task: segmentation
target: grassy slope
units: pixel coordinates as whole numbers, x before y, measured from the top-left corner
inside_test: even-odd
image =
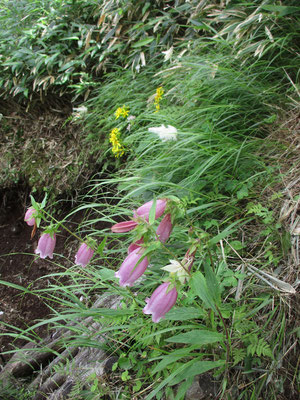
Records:
[[[109,165],[114,164],[108,140],[109,131],[117,125],[122,131],[122,139],[127,150],[124,158],[115,161],[116,174],[106,179],[97,176],[90,183],[89,198],[84,198],[82,208],[89,210],[91,215],[77,228],[80,235],[91,234],[100,241],[105,233],[109,240],[104,250],[82,274],[75,268],[65,273],[74,281],[74,286],[59,288],[64,294],[55,300],[73,312],[72,321],[90,312],[87,307],[77,301],[79,295],[89,298],[91,288],[99,292],[120,293],[124,296],[123,308],[129,316],[111,316],[105,319],[106,328],[111,329],[111,336],[116,339],[116,345],[109,349],[121,357],[109,393],[114,399],[114,385],[123,384],[123,398],[161,398],[165,390],[169,399],[176,396],[175,383],[181,383],[177,399],[183,398],[185,391],[191,383],[190,376],[196,375],[208,360],[211,364],[226,399],[288,399],[294,393],[297,375],[293,297],[274,288],[274,281],[260,275],[254,267],[272,274],[288,283],[294,283],[295,273],[288,274],[287,269],[296,268],[294,259],[288,262],[291,240],[283,223],[278,222],[277,202],[282,196],[282,189],[277,181],[276,143],[266,143],[270,128],[278,125],[286,106],[286,95],[294,97],[295,61],[292,57],[285,60],[285,41],[279,36],[275,46],[261,59],[246,57],[243,64],[230,53],[230,47],[219,38],[214,41],[198,40],[182,58],[175,49],[172,59],[161,66],[162,55],[133,76],[131,71],[118,70],[109,74],[87,105],[90,111],[85,123],[91,150],[103,145],[104,136],[107,152],[101,157]],[[168,263],[169,256],[163,248],[156,251],[152,269],[147,275],[147,280],[135,287],[134,291],[139,290],[137,297],[118,287],[109,268],[116,269],[116,254],[125,256],[125,245],[131,238],[97,231],[97,222],[102,219],[114,221],[131,214],[131,210],[154,196],[178,196],[185,211],[178,219],[168,246],[177,257],[182,257],[192,240],[201,238],[201,245],[192,271],[205,274],[206,282],[220,311],[210,306],[211,302],[192,285],[183,288],[175,309],[166,320],[155,326],[141,311],[145,297],[153,291],[162,275],[159,268]],[[207,328],[210,332],[223,332],[225,338],[221,344],[202,345],[195,338],[184,346],[169,339],[176,334],[187,333]],[[163,142],[147,129],[163,124],[178,128],[177,141]],[[130,114],[136,116],[129,132],[125,120],[115,120],[114,111],[124,104],[130,108]],[[165,91],[159,112],[155,113],[153,94],[160,85]],[[94,345],[92,336],[86,330],[85,344]],[[103,195],[108,202],[113,197],[114,205],[103,204]],[[82,334],[78,326],[77,337],[75,328],[75,340],[79,341]],[[213,260],[214,274],[209,268],[210,256]],[[101,395],[103,388],[99,386],[94,396]],[[113,196],[107,193],[113,185],[115,189]],[[223,367],[216,363],[228,359]],[[215,279],[219,290],[212,288]],[[291,203],[297,202],[295,192]],[[118,342],[129,343],[120,347]],[[289,79],[283,68],[288,69]],[[103,320],[101,315],[93,317]]]

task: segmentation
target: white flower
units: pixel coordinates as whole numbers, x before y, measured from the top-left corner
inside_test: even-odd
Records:
[[[170,263],[172,264],[166,265],[167,266],[160,268],[162,269],[169,272],[170,274],[174,274],[183,285],[185,281],[189,276],[185,264],[183,269],[183,265],[179,262],[175,260],[170,260]]]
[[[167,127],[164,125],[159,126],[161,127],[153,127],[148,129],[149,132],[157,134],[159,137],[163,142],[173,140],[177,140],[177,129],[174,127],[170,125],[167,126]]]
[[[173,46],[171,46],[170,49],[169,49],[166,51],[162,51],[162,52],[164,55],[164,61],[165,61],[169,60],[172,56],[173,52]]]
[[[81,107],[74,107],[73,110],[73,119],[75,120],[79,119],[85,115],[88,111],[87,107],[83,106],[79,106]]]

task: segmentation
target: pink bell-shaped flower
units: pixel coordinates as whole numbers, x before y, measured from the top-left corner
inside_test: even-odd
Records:
[[[85,267],[89,262],[93,256],[94,252],[90,247],[88,247],[86,243],[82,243],[75,257],[75,263],[76,265],[80,265],[83,267]]]
[[[146,305],[143,310],[143,314],[152,314],[152,321],[156,323],[160,321],[171,308],[175,305],[177,298],[178,294],[176,289],[174,286],[171,290],[167,291],[170,284],[170,282],[165,282],[155,289],[150,299],[148,297],[146,300]]]
[[[133,243],[129,245],[128,250],[128,254],[130,254],[133,250],[137,250],[136,249],[141,247],[141,246],[144,242],[142,236],[142,238]]]
[[[25,214],[24,221],[28,224],[26,225],[33,226],[34,226],[35,222],[35,218],[33,217],[33,213],[34,214],[36,210],[34,208],[30,207],[31,208],[28,208]]]
[[[52,259],[53,257],[53,252],[55,247],[56,241],[56,236],[54,232],[53,237],[48,233],[44,233],[40,238],[38,242],[38,246],[36,250],[35,251],[36,254],[40,254],[41,259],[42,258],[46,258],[47,256]]]
[[[151,208],[153,204],[153,200],[146,203],[134,211],[134,218],[141,217],[148,221]],[[159,218],[164,212],[166,207],[167,201],[167,199],[158,199],[156,202],[155,219]]]
[[[171,233],[172,229],[171,216],[171,214],[166,214],[160,223],[157,229],[156,233],[162,243],[165,243],[169,237]]]
[[[116,224],[111,227],[111,231],[117,233],[122,233],[130,231],[134,229],[138,224],[138,223],[132,220],[128,221],[121,222]]]
[[[129,254],[128,255],[123,262],[119,270],[115,274],[116,277],[120,278],[119,282],[120,286],[133,286],[134,282],[143,275],[149,263],[147,256],[137,265],[138,262],[143,255],[144,249],[138,247]]]

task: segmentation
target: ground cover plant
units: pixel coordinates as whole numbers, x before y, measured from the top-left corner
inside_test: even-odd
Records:
[[[299,370],[297,351],[297,311],[293,308],[297,279],[297,258],[287,262],[292,245],[291,231],[287,231],[276,205],[283,194],[281,190],[274,191],[281,181],[280,164],[272,154],[284,152],[284,146],[266,139],[279,123],[286,108],[297,110],[296,30],[291,13],[299,11],[296,5],[289,7],[272,2],[262,4],[237,2],[224,9],[217,4],[209,8],[210,34],[191,42],[187,40],[159,55],[138,72],[113,66],[83,105],[88,109],[83,119],[91,152],[103,149],[99,161],[103,168],[89,183],[77,207],[70,215],[85,212],[85,219],[70,233],[79,241],[72,268],[47,276],[58,280],[46,289],[31,291],[52,304],[53,317],[18,333],[11,333],[12,338],[22,337],[36,342],[35,328],[48,323],[54,330],[72,323],[72,334],[63,338],[63,346],[101,346],[116,357],[111,377],[104,382],[91,372],[88,389],[79,383],[72,389],[71,398],[94,399],[106,396],[113,399],[184,399],[190,387],[203,373],[209,383],[208,397],[230,399],[296,399]],[[40,204],[33,198],[24,220],[41,236],[36,253],[55,260],[56,233],[66,223],[52,216],[45,198]],[[118,309],[92,309],[91,305],[96,294],[121,296]],[[100,332],[80,323],[81,318],[90,316],[102,325],[101,332],[109,337],[109,343],[101,344],[95,339]],[[295,191],[290,194],[295,217],[300,195]],[[97,229],[101,222],[110,222],[111,229]],[[68,277],[69,285],[59,284],[62,277]],[[144,41],[143,46],[151,47],[151,42]]]

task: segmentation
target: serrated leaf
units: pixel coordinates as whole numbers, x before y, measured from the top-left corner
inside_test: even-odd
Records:
[[[162,370],[167,366],[172,363],[177,361],[182,358],[185,357],[189,356],[191,351],[192,351],[196,348],[193,345],[192,347],[175,350],[170,354],[163,356],[162,360],[159,363],[152,371],[151,374],[153,375],[158,372]]]
[[[220,333],[212,331],[206,330],[193,330],[188,332],[173,336],[170,338],[166,339],[167,342],[180,343],[196,345],[200,345],[199,346],[207,344],[215,343],[223,340],[223,335]]]
[[[174,308],[169,311],[166,315],[165,320],[180,321],[195,319],[201,318],[205,316],[205,314],[202,310],[192,307],[183,307],[179,308]]]
[[[208,290],[206,280],[202,273],[198,271],[192,277],[190,281],[191,288],[195,295],[196,295],[203,301],[206,306],[206,307],[210,308],[215,312],[217,312],[214,302],[214,300]]]
[[[178,374],[175,379],[171,381],[170,385],[175,385],[182,381],[182,380],[187,379],[206,372],[214,368],[220,367],[221,366],[225,364],[225,361],[221,360],[217,361],[197,361],[193,360],[186,366],[185,370]]]

